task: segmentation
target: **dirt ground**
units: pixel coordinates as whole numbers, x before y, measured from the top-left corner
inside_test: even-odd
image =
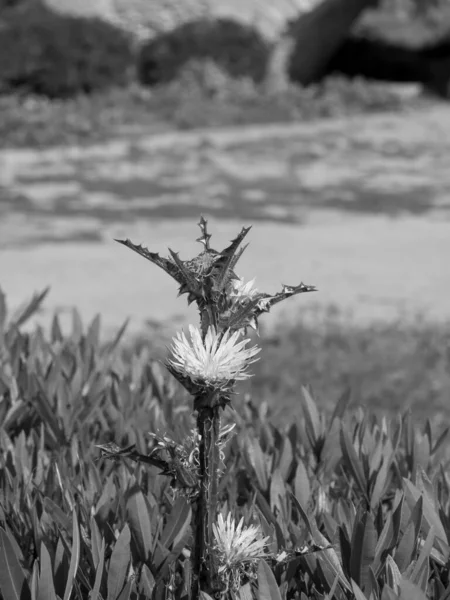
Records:
[[[241,261],[241,276],[255,278],[257,286],[272,293],[283,283],[295,284],[301,281],[318,286],[319,292],[287,301],[284,315],[295,316],[301,309],[317,319],[321,309],[333,304],[360,324],[375,319],[414,318],[419,310],[428,319],[447,321],[450,315],[450,107],[443,103],[399,113],[320,121],[296,125],[236,128],[228,130],[134,136],[87,148],[69,147],[36,151],[15,149],[0,151],[0,283],[13,307],[37,290],[49,285],[52,289],[38,320],[47,325],[55,310],[66,318],[74,304],[86,320],[101,312],[106,333],[119,326],[127,316],[132,316],[131,331],[142,330],[146,321],[184,323],[197,317],[176,294],[176,284],[157,268],[112,240],[127,237],[165,255],[168,247],[180,252],[181,258],[189,258],[199,251],[197,222],[201,213],[210,220],[213,247],[224,247],[243,225],[254,225],[248,237],[250,244]],[[275,324],[282,311],[275,309],[268,323]]]

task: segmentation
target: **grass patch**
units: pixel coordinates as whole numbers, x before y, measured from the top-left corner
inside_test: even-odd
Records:
[[[348,81],[343,78],[331,78],[318,85],[305,89],[294,86],[279,92],[267,92],[263,86],[244,80],[193,81],[191,77],[182,76],[179,80],[153,90],[135,85],[102,93],[65,100],[51,100],[37,96],[11,95],[0,96],[0,148],[21,147],[25,148],[77,144],[99,143],[118,137],[146,132],[150,134],[176,129],[187,129],[259,124],[299,122],[317,118],[351,115],[356,113],[400,110],[412,102],[401,98],[390,86],[360,80]]]
[[[255,399],[273,404],[273,398],[277,399],[276,410],[280,419],[286,422],[299,405],[301,385],[310,386],[319,405],[331,410],[340,396],[350,389],[353,404],[369,408],[373,412],[393,414],[412,408],[416,418],[448,415],[450,391],[450,327],[431,323],[420,317],[414,322],[377,323],[364,327],[357,326],[334,311],[330,311],[316,324],[300,320],[293,324],[283,322],[272,335],[261,335],[261,360],[254,365],[255,376],[251,382],[251,392]]]

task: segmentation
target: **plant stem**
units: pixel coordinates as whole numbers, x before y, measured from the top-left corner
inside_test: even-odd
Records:
[[[216,517],[218,501],[218,479],[220,468],[220,452],[218,444],[220,425],[220,406],[214,407],[204,407],[199,410],[197,420],[197,426],[200,437],[199,448],[199,462],[200,490],[197,504],[194,524],[195,530],[194,536],[195,540],[194,549],[192,597],[196,599],[200,590],[213,595],[222,588],[218,579],[218,569],[214,549],[214,538],[212,525],[216,522]]]

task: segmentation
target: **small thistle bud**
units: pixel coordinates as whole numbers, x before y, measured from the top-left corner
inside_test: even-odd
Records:
[[[237,525],[228,513],[226,520],[219,513],[217,523],[212,526],[219,565],[218,574],[225,585],[234,591],[238,590],[244,578],[252,577],[256,570],[259,558],[268,557],[267,548],[269,537],[263,538],[261,530],[258,526],[243,527],[243,517]]]

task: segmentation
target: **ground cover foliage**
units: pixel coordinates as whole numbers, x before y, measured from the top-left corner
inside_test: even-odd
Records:
[[[116,88],[89,96],[81,95],[68,99],[49,99],[38,95],[10,94],[0,95],[0,148],[29,148],[96,143],[106,143],[118,138],[130,139],[133,135],[156,134],[169,131],[247,125],[265,125],[269,123],[292,123],[316,119],[386,111],[399,111],[405,108],[418,105],[427,99],[403,99],[393,90],[380,83],[367,83],[360,80],[348,81],[341,77],[332,77],[325,82],[306,89],[292,85],[280,92],[267,89],[246,79],[232,79],[211,63],[193,63],[187,65],[171,83],[151,90],[135,83],[123,88]]]
[[[14,314],[8,315],[3,294],[0,307],[0,591],[4,600],[12,598],[111,599],[188,598],[190,586],[191,512],[190,498],[171,488],[173,476],[162,472],[152,452],[169,438],[188,449],[194,422],[187,396],[141,343],[133,352],[121,350],[122,329],[110,343],[101,343],[99,319],[84,327],[78,314],[74,311],[72,331],[64,334],[56,317],[48,334],[38,328],[27,334],[22,328],[46,296],[41,293]],[[410,412],[389,419],[349,407],[349,394],[341,394],[330,415],[319,411],[311,391],[299,389],[297,409],[287,426],[275,425],[268,404],[259,404],[242,394],[233,400],[234,411],[224,412],[224,426],[236,423],[235,433],[223,447],[224,470],[219,488],[220,510],[261,529],[268,542],[265,555],[238,592],[228,592],[234,598],[365,599],[445,600],[450,597],[448,565],[450,521],[449,452],[447,429],[436,430],[426,419],[416,426]],[[125,457],[114,461],[98,460],[111,442],[124,450]],[[150,458],[146,463],[133,461],[133,452]]]

